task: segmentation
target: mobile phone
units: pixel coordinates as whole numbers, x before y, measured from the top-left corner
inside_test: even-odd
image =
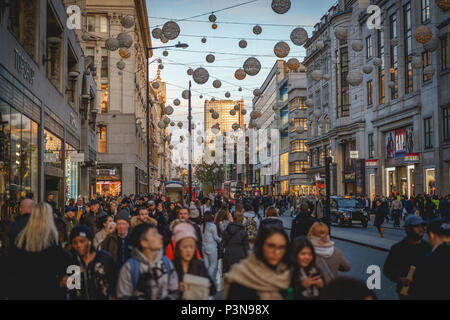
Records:
[[[318,272],[314,272],[316,273],[311,274],[311,277],[315,277],[320,276],[320,273]]]

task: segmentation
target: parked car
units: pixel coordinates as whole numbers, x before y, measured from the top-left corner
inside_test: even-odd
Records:
[[[340,226],[351,226],[355,223],[361,223],[363,228],[367,228],[369,219],[368,213],[365,209],[361,204],[355,197],[345,196],[335,196],[330,198],[330,211],[331,221],[338,224]]]

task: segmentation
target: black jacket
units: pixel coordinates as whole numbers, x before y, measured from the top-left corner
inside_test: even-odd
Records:
[[[71,258],[69,253],[59,246],[55,245],[40,252],[28,252],[22,249],[15,248],[11,253],[7,261],[7,269],[8,275],[6,283],[7,289],[7,297],[11,299],[65,299],[65,290],[59,287],[59,283],[66,274],[67,268],[70,264]]]
[[[308,232],[311,227],[316,221],[309,213],[301,212],[296,217],[292,222],[290,238],[291,238],[291,243],[296,237],[301,236],[307,236]]]
[[[425,241],[421,241],[421,243],[417,245],[412,245],[407,242],[405,238],[398,243],[392,246],[384,265],[383,271],[386,277],[397,284],[397,293],[400,293],[402,286],[399,280],[400,277],[406,277],[409,271],[411,265],[418,266],[422,263],[425,258],[431,251],[430,245]]]
[[[438,246],[430,255],[426,257],[421,265],[417,269],[414,275],[414,286],[411,287],[410,294],[411,298],[418,299],[450,299],[450,242],[446,242]]]
[[[227,227],[224,233],[223,237],[224,249],[225,249],[223,261],[223,272],[225,273],[229,271],[231,266],[236,263],[247,257],[247,253],[249,249],[249,242],[248,235],[243,225],[235,222],[231,222]]]
[[[20,232],[24,229],[31,215],[32,214],[23,214],[25,215],[20,215],[16,217],[16,219],[13,223],[8,226],[8,237],[9,245],[7,249],[7,254],[14,246],[15,240]]]

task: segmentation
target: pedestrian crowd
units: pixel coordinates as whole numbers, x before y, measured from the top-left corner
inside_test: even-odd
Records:
[[[128,299],[171,300],[212,299],[217,298],[254,300],[265,299],[376,299],[375,295],[362,281],[338,275],[351,269],[350,263],[330,239],[329,221],[324,214],[323,197],[313,200],[310,196],[300,201],[298,197],[264,197],[242,197],[233,203],[219,194],[186,204],[182,201],[171,202],[168,197],[152,194],[113,197],[96,197],[87,202],[82,198],[70,199],[61,213],[50,195],[44,203],[34,203],[31,195],[21,200],[17,216],[7,223],[0,235],[0,299],[68,299],[73,300]],[[449,223],[442,219],[439,225],[430,220],[429,234],[431,247],[421,241],[417,220],[422,218],[411,213],[415,220],[406,219],[407,240],[387,260],[385,270],[387,276],[400,284],[412,285],[415,281],[405,280],[406,262],[417,265],[417,286],[411,286],[411,292],[419,292],[425,298],[436,293],[429,281],[439,281],[432,269],[439,263],[438,271],[448,267],[449,247]],[[289,238],[280,218],[286,211],[295,216]],[[432,251],[438,254],[429,259],[418,259]],[[399,269],[396,258],[404,264]],[[422,260],[428,261],[422,268]]]

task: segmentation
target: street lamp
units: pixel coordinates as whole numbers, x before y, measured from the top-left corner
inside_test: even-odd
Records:
[[[146,55],[147,73],[146,86],[147,84],[146,91],[146,103],[147,101],[146,110],[147,114],[146,118],[147,132],[147,138],[146,136],[147,144],[147,192],[150,193],[150,155],[149,157],[150,151],[150,138],[149,129],[150,125],[149,120],[149,110],[150,112],[149,103],[149,66],[150,64],[148,63],[149,57],[149,51],[154,49],[171,48],[175,47],[176,48],[181,48],[185,49],[189,47],[189,45],[185,43],[182,43],[178,42],[177,44],[169,46],[163,46],[146,48]]]

